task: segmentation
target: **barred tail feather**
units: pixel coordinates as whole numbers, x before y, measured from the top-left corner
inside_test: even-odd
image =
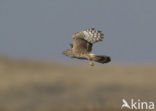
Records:
[[[111,60],[112,59],[108,56],[104,56],[94,55],[96,56],[92,56],[92,60],[103,64],[105,63],[109,63]]]

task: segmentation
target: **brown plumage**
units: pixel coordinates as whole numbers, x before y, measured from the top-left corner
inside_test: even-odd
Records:
[[[102,56],[96,55],[91,53],[93,44],[97,42],[102,41],[103,37],[104,39],[104,34],[100,31],[93,29],[95,28],[92,28],[85,30],[74,34],[72,38],[73,40],[73,44],[69,44],[70,47],[71,48],[64,51],[63,50],[63,54],[72,58],[83,59],[84,59],[88,60],[90,65],[93,66],[94,64],[90,61],[95,61],[101,63],[107,63],[111,61],[110,57],[109,56],[105,56],[101,55]]]

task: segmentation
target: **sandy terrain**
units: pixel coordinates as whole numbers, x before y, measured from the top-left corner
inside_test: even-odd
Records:
[[[1,57],[0,62],[0,111],[55,111],[53,110],[62,111],[68,110],[73,111],[110,111],[117,111],[116,109],[120,110],[122,103],[122,98],[128,99],[134,98],[135,100],[140,99],[143,101],[152,101],[156,102],[156,65],[127,65],[121,64],[119,65],[115,64],[101,65],[97,65],[93,67],[88,66],[88,64],[84,65],[80,65],[64,64],[53,62],[40,61],[24,60],[13,60]]]

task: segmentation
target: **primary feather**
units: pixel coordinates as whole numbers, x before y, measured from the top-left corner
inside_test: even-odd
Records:
[[[88,42],[93,44],[97,42],[102,41],[103,37],[104,39],[104,34],[100,31],[93,28],[89,28],[89,29],[81,31],[81,32],[76,33],[73,35],[73,39],[77,39],[80,38],[86,40]]]
[[[102,41],[103,37],[104,39],[104,35],[105,34],[101,33],[102,32],[94,29],[95,28],[91,28],[83,31],[81,32],[85,35],[84,38],[86,40],[90,43],[92,43],[92,44],[97,42]]]

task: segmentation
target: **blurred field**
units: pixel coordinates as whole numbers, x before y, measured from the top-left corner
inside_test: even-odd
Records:
[[[156,65],[115,65],[111,64],[105,65],[97,65],[93,67],[88,66],[88,64],[84,65],[60,64],[62,63],[41,61],[21,60],[13,60],[2,57],[0,59],[0,111],[66,111],[64,110],[71,111],[119,111],[122,103],[122,97],[128,100],[132,98],[136,99],[140,99],[144,101],[152,101],[156,102]]]

